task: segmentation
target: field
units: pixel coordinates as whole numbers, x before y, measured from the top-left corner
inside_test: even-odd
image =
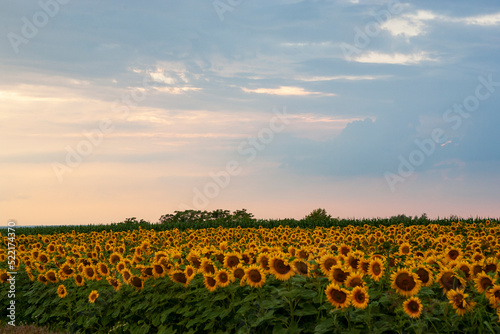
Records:
[[[349,224],[338,220],[310,217],[301,221],[257,221],[248,216],[227,215],[221,220],[189,223],[169,216],[160,224],[145,225],[135,220],[108,229],[82,231],[60,228],[57,233],[46,229],[26,229],[13,240],[1,229],[0,266],[1,323],[7,327],[10,283],[8,245],[15,240],[15,324],[31,324],[82,333],[397,333],[500,333],[500,284],[498,279],[500,255],[500,227],[496,221],[479,219],[466,221],[407,219],[399,223],[385,220],[353,221]]]

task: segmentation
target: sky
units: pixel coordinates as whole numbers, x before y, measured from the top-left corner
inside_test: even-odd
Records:
[[[400,214],[413,216],[425,213],[430,217],[500,217],[500,4],[497,0],[483,1],[289,0],[141,1],[1,0],[0,32],[0,221],[16,220],[18,225],[106,224],[132,217],[157,222],[161,215],[184,210],[246,209],[258,218],[302,218],[316,208],[323,208],[335,218],[389,217]]]

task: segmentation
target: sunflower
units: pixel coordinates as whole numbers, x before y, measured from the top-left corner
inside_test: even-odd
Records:
[[[344,285],[349,288],[362,287],[366,286],[365,285],[365,281],[364,283],[363,278],[364,274],[355,272],[351,272],[344,282]]]
[[[116,266],[116,270],[119,272],[123,271],[127,266],[125,262],[123,261],[119,261],[121,262],[118,262]]]
[[[264,252],[260,254],[259,255],[257,258],[257,262],[265,272],[268,272],[270,270],[269,263],[269,254],[265,252]]]
[[[217,285],[221,287],[225,287],[229,285],[232,279],[231,280],[231,275],[227,270],[223,269],[219,270],[218,270],[215,275],[215,280],[217,281]]]
[[[238,254],[233,252],[232,252],[225,254],[223,263],[226,268],[231,269],[235,267],[240,263],[241,255]]]
[[[489,301],[492,307],[495,308],[500,309],[500,285],[495,285],[491,288],[492,289],[488,291]]]
[[[457,270],[458,271],[462,273],[466,280],[470,280],[472,278],[471,275],[471,267],[467,262],[459,261],[455,267]]]
[[[141,290],[144,286],[143,282],[140,277],[133,275],[129,280],[129,284],[130,284],[136,288],[137,290]]]
[[[211,292],[215,291],[217,288],[217,282],[213,275],[209,274],[204,274],[204,284],[208,291],[209,290]]]
[[[334,306],[338,308],[347,308],[350,304],[350,294],[348,290],[343,288],[340,288],[337,284],[333,283],[331,283],[326,287],[325,292],[328,301]]]
[[[252,265],[245,270],[245,280],[248,284],[249,285],[253,287],[258,288],[263,286],[266,280],[266,277],[264,272],[261,267],[256,265]]]
[[[107,277],[106,279],[111,286],[116,290],[114,291],[119,291],[120,287],[121,287],[121,283],[116,279],[111,277]]]
[[[84,267],[83,272],[84,275],[87,279],[92,280],[96,278],[96,274],[97,274],[95,269],[94,266],[90,265]]]
[[[476,262],[471,265],[472,277],[472,278],[476,278],[478,274],[484,271],[483,267],[481,263]]]
[[[188,279],[193,279],[196,274],[196,270],[193,266],[189,265],[187,266],[186,266],[184,271]]]
[[[120,262],[123,259],[121,254],[119,253],[113,252],[109,257],[109,263],[113,265]]]
[[[76,274],[74,277],[75,282],[77,286],[83,286],[85,282],[84,279],[84,277],[80,274]]]
[[[42,283],[46,285],[48,282],[48,281],[45,275],[43,274],[39,274],[37,277],[37,281]]]
[[[406,243],[402,243],[399,247],[399,250],[398,250],[401,255],[407,255],[411,253],[411,245],[409,243],[405,242]]]
[[[233,268],[233,274],[232,276],[236,279],[243,280],[245,276],[245,271],[244,267],[240,264],[235,268]]]
[[[421,301],[418,297],[412,297],[408,299],[403,303],[403,309],[404,311],[409,317],[414,318],[419,318],[422,312],[423,308]]]
[[[55,271],[54,270],[50,270],[46,272],[45,276],[48,282],[55,283],[58,281],[57,275]]]
[[[132,275],[128,269],[124,269],[121,273],[124,281],[127,283],[128,283],[130,279],[132,276]]]
[[[384,274],[385,269],[384,268],[384,261],[378,258],[374,258],[369,262],[368,272],[374,281],[378,281]]]
[[[356,286],[351,292],[351,301],[352,305],[356,308],[363,309],[367,307],[369,301],[369,297],[368,292],[366,287]]]
[[[309,275],[309,267],[308,263],[300,259],[296,259],[292,261],[291,266],[296,274],[302,275],[305,276]]]
[[[458,248],[448,248],[445,253],[445,257],[448,261],[459,260],[462,256],[462,251]]]
[[[481,293],[483,293],[488,290],[488,289],[494,285],[494,281],[485,273],[483,272],[479,274],[478,274],[475,280],[474,279],[476,289]]]
[[[210,260],[205,258],[201,262],[200,270],[202,274],[206,275],[210,274],[214,274],[216,269],[214,265]]]
[[[64,263],[61,268],[60,271],[61,272],[67,277],[71,277],[74,273],[74,271],[70,266],[68,263]]]
[[[176,270],[170,275],[172,280],[173,281],[181,284],[185,287],[187,287],[189,285],[190,281],[185,272],[181,270]]]
[[[351,272],[349,269],[347,269],[340,265],[336,265],[331,268],[331,269],[329,273],[329,279],[334,283],[339,285],[344,283]]]
[[[413,273],[413,272],[406,269],[400,269],[391,275],[391,287],[398,293],[403,296],[408,297],[417,294],[421,286],[421,282],[417,274]]]
[[[420,265],[415,268],[415,272],[418,276],[420,280],[423,287],[427,287],[432,285],[433,283],[433,272],[428,267],[424,265]]]
[[[165,276],[166,275],[166,271],[164,267],[160,264],[159,263],[155,263],[152,265],[152,269],[153,275],[155,278],[160,278]]]
[[[498,264],[494,258],[487,258],[483,263],[484,271],[486,274],[491,273],[496,274],[496,273],[498,270]]]
[[[440,271],[440,272],[436,277],[435,281],[439,283],[442,288],[444,293],[445,293],[452,289],[457,289],[465,286],[466,282],[464,278],[460,277],[454,270],[448,269],[444,269]]]
[[[10,276],[7,271],[0,270],[0,283],[4,283],[8,282],[8,281],[10,278]]]
[[[467,302],[466,299],[469,295],[464,293],[464,289],[450,289],[446,294],[447,297],[450,303],[456,311],[457,314],[461,316],[465,314],[468,311],[472,309],[475,304],[475,303],[471,302]]]
[[[88,298],[90,303],[94,303],[98,297],[99,295],[97,291],[96,290],[92,290],[91,293],[90,293]]]
[[[288,262],[288,261],[283,259],[279,257],[273,256],[270,261],[270,271],[278,280],[285,281],[287,280],[295,274]]]
[[[67,291],[65,286],[63,285],[59,285],[57,289],[57,293],[60,298],[63,298],[67,296]]]
[[[100,262],[97,265],[97,269],[100,274],[105,277],[109,275],[110,273],[109,269],[106,263]]]

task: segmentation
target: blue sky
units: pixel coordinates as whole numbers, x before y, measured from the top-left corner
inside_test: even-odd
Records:
[[[5,0],[0,15],[0,138],[3,147],[0,153],[0,219],[15,219],[25,225],[107,223],[134,216],[155,221],[163,214],[188,208],[204,210],[245,208],[260,218],[301,218],[319,206],[338,217],[384,217],[398,214],[440,216],[500,216],[500,131],[500,66],[500,4],[496,1],[302,1],[294,0],[272,1],[125,1],[117,2],[50,0],[35,2]]]

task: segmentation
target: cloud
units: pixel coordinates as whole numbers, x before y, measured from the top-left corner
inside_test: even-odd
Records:
[[[425,52],[421,52],[409,54],[405,54],[399,53],[388,54],[372,51],[353,58],[353,61],[363,63],[389,64],[412,65],[422,63],[420,62],[436,61],[437,59],[431,57]]]
[[[254,89],[242,88],[243,91],[249,93],[265,94],[285,96],[308,96],[312,95],[321,96],[334,96],[337,94],[330,93],[314,92],[308,91],[301,87],[287,86],[281,86],[278,88],[260,88]]]

